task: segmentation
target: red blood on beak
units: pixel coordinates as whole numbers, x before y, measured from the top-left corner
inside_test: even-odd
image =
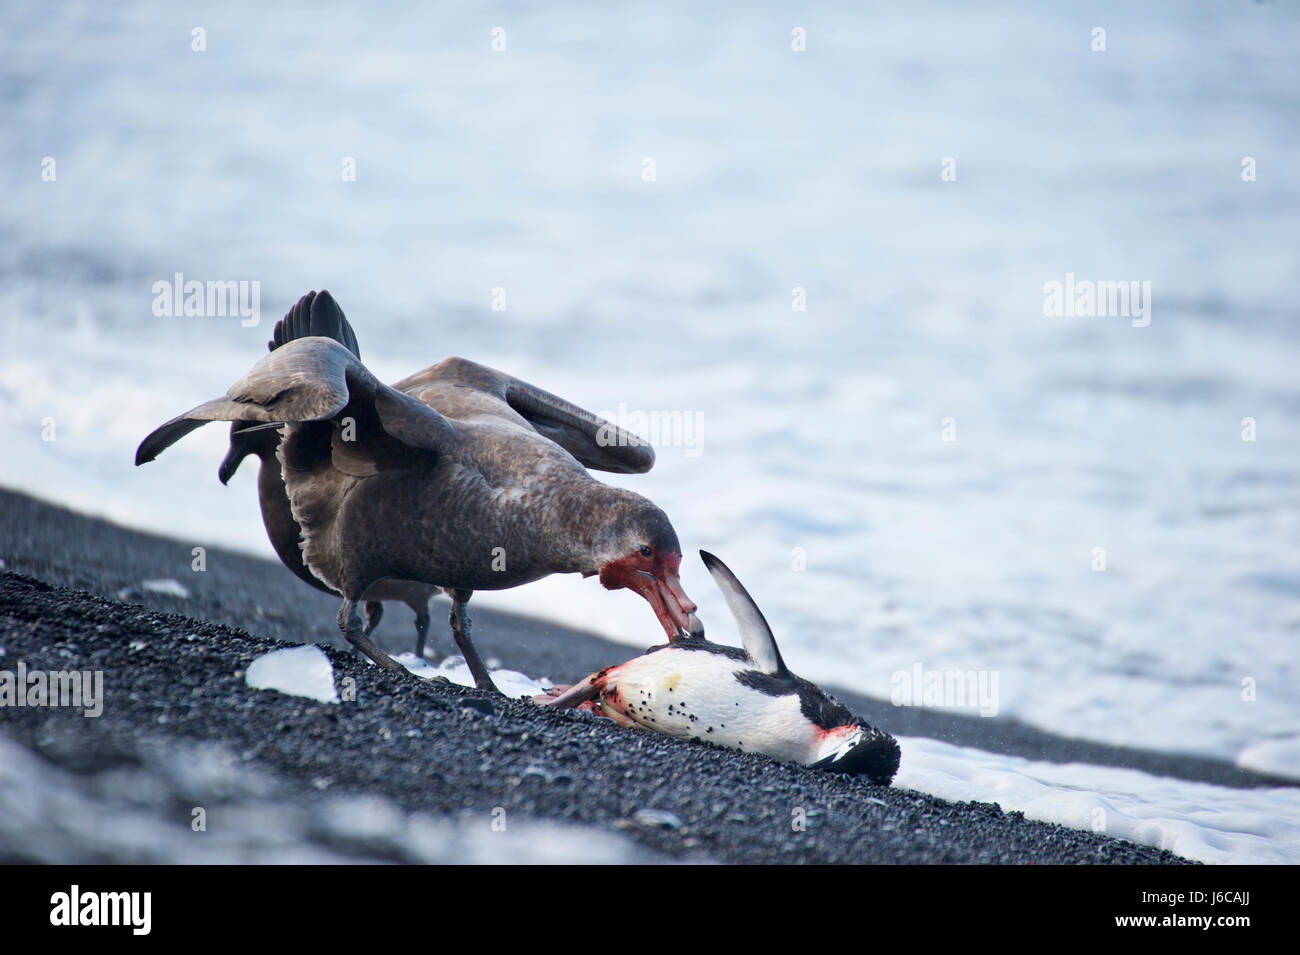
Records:
[[[641,595],[651,606],[670,640],[678,639],[690,632],[689,616],[698,608],[683,591],[678,574],[681,557],[679,553],[646,558],[634,554],[606,564],[600,571],[601,582],[609,590],[628,588]]]

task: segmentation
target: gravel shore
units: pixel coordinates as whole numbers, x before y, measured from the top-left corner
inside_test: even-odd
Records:
[[[338,645],[333,600],[302,585],[278,564],[211,549],[205,574],[189,571],[191,545],[124,529],[10,492],[0,492],[0,669],[103,670],[104,712],[95,719],[64,708],[0,707],[0,861],[100,862],[299,861],[682,861],[756,863],[1168,863],[1184,861],[1169,853],[1087,832],[1033,822],[989,804],[960,804],[710,747],[623,729],[579,713],[550,711],[446,683],[384,673]],[[628,656],[626,648],[542,622],[478,610],[475,635],[484,653],[530,674],[569,679]],[[325,644],[337,681],[355,680],[356,701],[328,704],[247,687],[242,671],[260,653],[307,639]],[[1081,744],[1003,724],[972,740],[979,727],[949,718],[943,738],[1014,752],[1079,758],[1076,748],[1092,749],[1120,766],[1177,761],[1177,757]],[[838,694],[851,708],[894,733],[919,733],[912,714],[849,694]],[[1256,780],[1213,760],[1187,760],[1178,775],[1242,786]],[[394,606],[380,630],[389,648],[409,650],[408,615]],[[152,592],[143,580],[181,581],[188,596]]]

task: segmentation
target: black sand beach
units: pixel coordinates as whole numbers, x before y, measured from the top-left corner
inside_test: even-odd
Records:
[[[558,713],[465,688],[384,673],[338,645],[333,600],[304,586],[279,564],[210,548],[204,574],[190,571],[190,544],[131,531],[14,493],[0,490],[0,668],[103,669],[104,713],[96,719],[58,708],[0,707],[0,861],[67,862],[264,861],[630,861],[910,863],[1170,863],[1184,861],[1168,853],[1087,832],[1031,822],[991,805],[963,804],[624,729],[575,713]],[[894,734],[928,736],[1041,759],[1120,765],[1226,785],[1279,783],[1217,761],[1074,742],[1011,723],[902,709],[831,689],[854,710]],[[628,656],[627,648],[543,622],[477,610],[476,639],[484,653],[524,672],[566,681]],[[356,701],[326,704],[247,687],[242,671],[257,654],[304,640],[326,644],[337,680],[355,679]],[[394,652],[410,649],[409,613],[393,606],[377,634]],[[185,599],[144,590],[144,579],[177,579],[190,593]],[[449,644],[440,600],[433,634],[443,652]],[[194,809],[203,808],[207,830],[193,831]]]

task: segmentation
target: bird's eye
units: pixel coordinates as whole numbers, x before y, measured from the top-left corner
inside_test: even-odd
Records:
[[[641,556],[647,558],[651,557],[653,553],[652,548],[648,545],[642,545],[640,548],[640,552]]]

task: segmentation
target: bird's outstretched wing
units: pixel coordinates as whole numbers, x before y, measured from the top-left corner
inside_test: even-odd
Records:
[[[498,370],[461,358],[449,358],[392,385],[395,390],[412,396],[454,420],[490,416],[525,424],[562,447],[587,468],[617,473],[642,473],[651,469],[656,459],[652,445],[638,436],[560,397]]]
[[[334,422],[321,435],[352,462],[366,461],[369,469],[409,465],[411,451],[440,454],[458,440],[452,424],[434,409],[379,382],[347,348],[331,338],[309,337],[290,341],[266,355],[222,397],[205,402],[157,428],[138,446],[136,465],[154,460],[161,452],[192,431],[211,421],[225,420],[268,424],[314,422]]]

